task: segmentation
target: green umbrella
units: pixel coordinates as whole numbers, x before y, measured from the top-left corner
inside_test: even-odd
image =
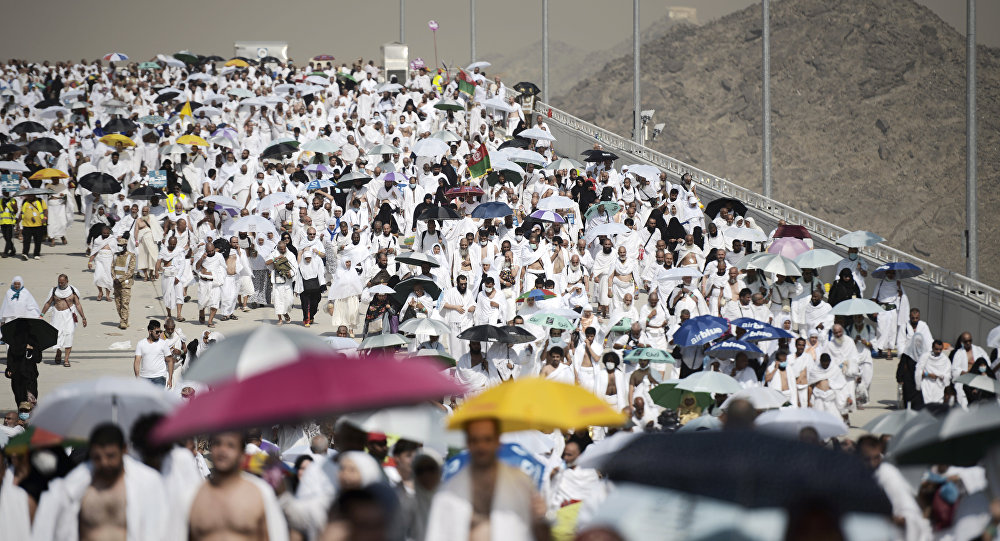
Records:
[[[637,362],[641,360],[646,359],[653,363],[665,363],[676,364],[676,360],[667,352],[663,350],[655,348],[637,348],[629,352],[623,359],[627,362]]]
[[[336,76],[341,79],[345,79],[356,83],[359,82],[351,75],[346,73],[338,72]]]
[[[632,323],[632,318],[624,317],[609,329],[610,331],[617,332],[626,332],[630,331]]]
[[[200,61],[196,56],[186,53],[177,53],[172,56],[176,59],[186,63],[187,64],[196,64]]]
[[[162,124],[167,122],[167,119],[159,115],[147,115],[137,119],[137,122],[143,124],[157,125]]]
[[[486,179],[487,183],[491,186],[495,186],[500,180],[501,176],[508,182],[516,186],[520,184],[523,179],[521,175],[513,171],[501,170],[502,171],[492,170],[487,174]]]
[[[609,216],[612,216],[622,210],[621,204],[611,201],[602,201],[590,206],[586,213],[584,213],[584,217],[587,219],[591,218],[597,212],[599,208],[604,208]]]
[[[431,349],[421,349],[414,353],[413,356],[418,357],[428,357],[433,358],[441,362],[446,367],[453,367],[457,365],[456,359],[446,354],[440,353],[439,351]]]
[[[154,70],[161,69],[161,67],[157,62],[146,61],[148,62],[143,62],[138,65],[139,70]]]
[[[460,111],[465,110],[465,106],[461,103],[457,101],[449,99],[443,99],[434,105],[434,108],[437,109],[447,111]]]
[[[358,349],[364,350],[400,346],[407,345],[408,342],[405,338],[398,334],[380,334],[371,336],[363,340]]]
[[[322,71],[315,71],[308,74],[306,75],[309,76],[313,76],[328,77],[330,76],[326,73]]]
[[[565,317],[553,314],[537,313],[530,318],[528,322],[548,328],[553,328],[571,331],[576,327]]]
[[[679,408],[684,395],[689,392],[675,388],[680,380],[670,380],[655,387],[649,391],[650,396],[655,404],[675,411]],[[714,400],[710,393],[696,392],[693,395],[696,403],[699,407],[704,408],[712,404]]]

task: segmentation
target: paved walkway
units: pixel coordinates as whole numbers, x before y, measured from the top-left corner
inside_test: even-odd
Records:
[[[136,342],[146,337],[146,325],[150,319],[164,320],[165,315],[157,282],[136,281],[132,291],[130,327],[126,330],[118,329],[118,318],[113,302],[96,302],[97,290],[93,283],[93,273],[87,269],[82,222],[78,215],[69,232],[69,245],[43,246],[41,260],[0,259],[0,288],[8,289],[12,276],[21,275],[26,285],[41,305],[61,273],[65,273],[81,293],[84,310],[90,324],[87,328],[77,327],[69,368],[54,364],[54,350],[46,350],[43,363],[39,365],[39,392],[41,399],[53,389],[68,382],[84,380],[104,375],[133,376],[133,354]],[[854,413],[850,420],[852,426],[860,426],[894,406],[896,395],[895,370],[897,362],[875,359],[875,372],[871,389],[872,401],[865,410]],[[247,313],[237,311],[238,321],[217,322],[215,329],[224,335],[275,322],[273,307],[262,307]],[[194,300],[184,306],[183,315],[187,320],[177,326],[188,339],[198,338],[208,327],[197,322],[197,304]],[[0,383],[0,410],[12,409],[16,405],[7,379]],[[335,331],[325,313],[312,328],[297,327],[319,335],[332,335]],[[128,340],[129,348],[125,350],[109,350],[110,344]],[[296,307],[292,313],[292,322],[300,321],[300,312]],[[196,288],[191,286],[188,294],[196,295]]]

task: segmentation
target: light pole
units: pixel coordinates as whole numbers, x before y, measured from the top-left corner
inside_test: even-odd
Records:
[[[970,279],[978,279],[977,191],[977,140],[976,117],[976,53],[975,30],[975,0],[967,0],[967,120],[967,158],[966,187],[967,241],[966,245],[967,253],[967,269],[966,273]]]
[[[542,0],[542,23],[543,27],[542,52],[542,99],[547,105],[549,102],[549,62],[548,39],[548,0]]]
[[[400,0],[399,5],[399,43],[405,43],[405,0]]]
[[[634,59],[633,103],[634,107],[633,118],[633,140],[639,144],[643,143],[641,108],[640,79],[640,24],[639,20],[640,0],[633,0],[633,53]]]
[[[470,63],[474,63],[477,57],[476,52],[476,0],[470,0],[470,25],[471,59]]]
[[[770,108],[770,61],[769,0],[762,0],[762,17],[763,21],[762,44],[762,134],[763,138],[762,147],[762,173],[763,195],[767,198],[772,198],[771,158]]]

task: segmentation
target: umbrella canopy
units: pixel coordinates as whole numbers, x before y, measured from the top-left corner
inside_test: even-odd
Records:
[[[775,239],[767,249],[767,253],[777,254],[793,260],[804,253],[811,251],[809,245],[801,239],[789,237]]]
[[[443,367],[447,368],[456,366],[457,362],[456,359],[446,354],[441,353],[437,350],[431,349],[422,349],[415,351],[411,356],[425,357],[433,359],[441,363]]]
[[[533,83],[529,82],[520,82],[515,84],[513,88],[518,92],[525,95],[530,96],[534,96],[542,93],[538,86]]]
[[[598,163],[610,160],[614,161],[619,159],[619,156],[611,152],[603,150],[597,150],[595,149],[588,153],[588,154],[584,161],[592,163]]]
[[[871,273],[872,278],[881,279],[886,278],[886,273],[890,271],[894,271],[896,280],[902,279],[911,278],[921,275],[923,272],[917,265],[906,262],[892,262],[881,265]]]
[[[795,258],[795,263],[802,269],[808,268],[815,269],[838,264],[843,259],[838,255],[830,250],[822,249],[814,249],[802,253]]]
[[[692,392],[676,388],[680,380],[669,380],[654,387],[648,392],[656,405],[676,411],[680,406],[685,395]],[[714,403],[714,399],[710,393],[698,392],[692,394],[696,404],[701,408],[705,408]]]
[[[590,206],[584,216],[587,219],[591,218],[601,210],[604,210],[610,217],[622,210],[622,206],[618,203],[613,201],[601,201]]]
[[[127,434],[136,420],[145,415],[155,413],[168,414],[180,403],[180,397],[139,378],[103,377],[97,379],[70,383],[59,387],[40,399],[37,408],[32,415],[32,424],[67,438],[85,440],[89,439],[91,431],[100,424],[110,422],[119,426]]]
[[[425,264],[429,264],[432,268],[437,268],[441,266],[435,258],[425,253],[419,252],[404,252],[397,256],[395,261],[418,266]]]
[[[159,69],[162,67],[155,62],[147,61],[148,62],[143,62],[138,65],[139,70],[154,70]]]
[[[341,148],[333,142],[324,139],[315,139],[299,146],[300,151],[301,150],[325,154],[334,154]]]
[[[534,324],[547,328],[554,328],[569,331],[575,330],[575,325],[568,319],[562,316],[546,313],[536,313],[529,318],[528,322]]]
[[[320,337],[302,330],[290,327],[260,326],[250,331],[233,334],[214,344],[193,363],[185,373],[185,379],[212,384],[235,379],[242,380],[257,374],[294,361],[304,354],[314,352],[329,352],[329,346]]]
[[[767,254],[756,258],[748,264],[748,268],[755,268],[765,272],[787,276],[801,276],[801,269],[790,259],[781,255],[773,254]]]
[[[104,61],[115,62],[119,62],[126,61],[130,58],[128,56],[122,53],[117,52],[114,52],[106,54],[102,57]]]
[[[516,325],[510,325],[501,327],[490,325],[475,325],[464,330],[458,335],[458,339],[481,342],[498,342],[510,344],[524,343],[536,340],[536,337],[526,330]]]
[[[953,382],[960,383],[967,386],[1000,395],[1000,381],[992,378],[984,374],[975,374],[971,372],[967,372],[958,376]]]
[[[479,218],[483,219],[504,217],[513,214],[513,210],[505,203],[498,201],[491,201],[479,205],[472,211],[471,216],[474,218]]]
[[[764,412],[756,418],[755,424],[760,430],[791,439],[797,440],[802,429],[807,428],[813,428],[818,432],[820,439],[825,440],[847,434],[848,428],[841,418],[828,412],[810,408],[786,408]]]
[[[723,335],[727,332],[729,327],[728,322],[724,319],[719,317],[707,315],[693,317],[682,323],[674,335],[674,343],[681,347],[685,347],[701,345],[709,342]]]
[[[461,196],[466,195],[480,196],[484,195],[484,191],[480,188],[475,186],[462,186],[450,189],[445,192],[445,196],[450,199]]]
[[[568,158],[560,158],[546,165],[543,169],[551,171],[582,169],[584,168],[583,164],[575,160]]]
[[[538,128],[529,128],[518,133],[518,137],[542,141],[555,142],[556,138],[549,132]]]
[[[660,169],[653,165],[639,164],[627,165],[627,172],[639,177],[642,177],[650,180],[658,178],[660,173]]]
[[[435,206],[426,209],[418,216],[417,220],[423,221],[432,220],[460,220],[462,217],[453,209],[449,207]]]
[[[890,442],[888,453],[889,458],[899,465],[916,464],[949,464],[959,466],[973,466],[983,458],[988,450],[996,446],[1000,438],[1000,405],[995,401],[980,401],[965,410],[961,408],[953,408],[942,418],[921,422],[920,418],[912,420]]]
[[[102,127],[107,132],[120,132],[118,133],[132,132],[136,131],[138,127],[133,121],[123,118],[114,118]]]
[[[172,441],[190,435],[282,423],[290,423],[333,414],[420,403],[425,400],[436,400],[443,396],[463,394],[463,389],[440,373],[440,365],[434,361],[417,357],[401,362],[388,355],[371,355],[362,362],[342,355],[309,353],[290,363],[245,379],[224,384],[211,392],[198,395],[158,426],[154,434],[158,441]]]
[[[461,103],[457,101],[450,99],[443,99],[439,101],[434,105],[435,109],[446,111],[461,111],[465,109],[465,106]]]
[[[678,389],[694,392],[702,392],[714,394],[733,394],[743,389],[740,385],[733,377],[718,372],[710,371],[701,371],[690,375],[680,381],[677,385]]]
[[[23,121],[11,127],[11,131],[19,135],[23,135],[27,133],[35,132],[39,133],[46,132],[47,128],[43,125],[34,121]]]
[[[158,115],[148,115],[137,118],[137,121],[142,124],[159,125],[167,122],[167,119],[165,117]]]
[[[897,410],[888,412],[873,419],[863,426],[861,429],[876,435],[888,435],[893,436],[897,435],[906,424],[920,416],[924,417],[925,421],[933,421],[933,416],[925,411],[906,410]]]
[[[407,345],[408,343],[405,337],[394,333],[388,334],[379,334],[370,336],[362,341],[358,348],[360,350],[366,350],[388,348]]]
[[[327,336],[322,339],[335,351],[339,352],[356,351],[359,344],[355,339],[347,337],[331,336]]]
[[[875,302],[867,299],[854,298],[842,301],[833,307],[832,314],[845,316],[856,315],[867,315],[875,313],[882,313],[884,310]]]
[[[789,237],[802,239],[811,238],[811,236],[806,228],[800,225],[779,225],[775,232],[774,238],[785,238]]]
[[[6,171],[19,172],[27,172],[30,170],[28,168],[19,162],[11,161],[0,161],[0,170]]]
[[[858,230],[844,235],[837,240],[837,244],[849,247],[860,248],[874,245],[884,241],[884,238],[874,233],[862,230]]]
[[[752,318],[739,318],[731,321],[731,324],[747,331],[740,339],[747,342],[772,340],[781,338],[790,339],[794,338],[793,334],[785,330],[760,321]]]
[[[230,198],[223,195],[217,194],[218,195],[213,195],[203,198],[206,203],[210,202],[215,204],[217,206],[233,208],[242,208],[242,205],[238,203],[235,199]]]
[[[368,149],[367,155],[399,154],[403,151],[397,147],[391,145],[383,144],[374,145],[369,151]]]
[[[258,215],[248,215],[235,219],[230,227],[232,232],[251,232],[261,234],[272,233],[277,235],[277,231],[273,223],[269,220]]]
[[[525,149],[515,148],[509,148],[504,150],[504,155],[506,155],[509,160],[519,163],[526,163],[541,166],[547,165],[548,161],[543,155],[537,152]]]
[[[106,173],[96,171],[87,174],[80,178],[80,186],[96,194],[114,194],[122,191],[122,185],[113,177]]]
[[[449,130],[443,129],[444,130],[439,130],[431,134],[430,138],[438,139],[444,141],[445,143],[460,142],[462,141],[462,138],[453,132]]]
[[[436,336],[451,334],[451,328],[446,324],[433,318],[412,318],[405,321],[399,326],[399,330],[408,334]]]
[[[630,229],[622,223],[612,222],[599,225],[588,229],[585,237],[588,243],[600,236],[612,236],[628,232]]]
[[[28,426],[24,431],[9,439],[4,448],[4,453],[10,455],[25,454],[32,450],[58,446],[73,446],[86,445],[86,441],[82,440],[72,440],[66,439],[55,433],[36,426]]]
[[[141,200],[149,200],[154,197],[165,198],[166,196],[162,190],[148,186],[141,186],[128,194],[128,199]]]
[[[748,242],[763,242],[767,240],[767,236],[760,230],[754,228],[731,226],[722,231],[723,236],[730,241],[737,240]]]
[[[198,136],[189,134],[180,137],[176,140],[176,144],[185,145],[210,146],[208,142],[204,139]]]
[[[440,408],[430,404],[421,404],[412,406],[389,408],[347,414],[342,417],[346,422],[363,431],[381,433],[420,443],[428,444],[436,442],[443,442],[447,439],[451,439],[447,434],[445,427],[447,416]]]
[[[530,298],[536,300],[536,301],[546,299],[553,298],[557,295],[551,290],[534,288],[517,297],[515,301],[520,302]]]
[[[988,334],[986,343],[988,348],[1000,348],[1000,325],[991,330]]]
[[[485,100],[482,105],[486,109],[507,113],[511,113],[517,110],[517,106],[506,103],[501,97],[496,97]]]
[[[233,58],[225,62],[224,66],[229,67],[236,67],[245,68],[249,67],[249,63],[241,59],[237,58]]]
[[[530,217],[542,221],[556,223],[564,223],[567,221],[565,219],[554,211],[548,210],[537,210],[530,214]]]
[[[413,290],[415,285],[422,285],[425,292],[432,298],[436,300],[441,295],[441,288],[432,280],[415,276],[401,281],[395,287],[395,293],[393,297],[399,303],[403,303],[407,297]]]
[[[706,353],[713,357],[727,359],[735,358],[739,353],[743,353],[750,358],[759,358],[765,356],[764,352],[754,344],[731,338],[715,344],[707,349]]]
[[[306,186],[306,191],[311,191],[334,187],[335,183],[328,179],[316,179],[309,182]]]
[[[48,137],[41,137],[28,143],[27,148],[28,151],[55,153],[62,150],[63,146],[59,142],[52,138]]]
[[[261,154],[261,158],[267,158],[278,159],[284,156],[289,156],[298,151],[298,146],[290,143],[283,142],[281,143],[273,144],[265,149]]]
[[[125,135],[115,133],[106,135],[100,138],[99,141],[109,146],[114,147],[119,143],[126,147],[132,147],[136,146],[134,141]]]
[[[276,192],[266,196],[259,201],[258,206],[258,210],[269,210],[281,206],[283,206],[290,202],[294,201],[294,196],[286,192]]]
[[[621,426],[625,420],[622,414],[613,410],[603,399],[580,387],[541,378],[531,377],[504,382],[468,400],[453,413],[449,420],[449,428],[461,428],[469,421],[492,418],[500,421],[502,432],[533,430],[548,432],[555,429],[567,430],[595,426]]]
[[[712,201],[705,207],[705,213],[714,219],[718,216],[719,212],[722,208],[728,208],[734,211],[737,215],[746,216],[748,210],[745,204],[737,199],[729,198],[720,198]]]
[[[675,434],[645,434],[630,442],[607,461],[604,471],[612,481],[628,482],[674,489],[679,491],[736,503],[749,508],[798,507],[804,499],[818,498],[836,504],[842,512],[878,513],[888,516],[891,512],[891,506],[884,492],[875,481],[870,470],[853,455],[753,431],[712,431],[689,433],[685,432]],[[664,456],[674,457],[669,462]]]
[[[648,360],[652,363],[665,363],[676,364],[676,361],[671,354],[661,349],[653,348],[637,348],[628,352],[625,356],[623,360],[630,363],[637,363],[641,360]]]
[[[555,210],[576,208],[578,207],[577,203],[568,197],[555,195],[557,196],[552,196],[541,199],[538,203],[537,208],[543,210]]]
[[[58,330],[42,318],[34,318],[20,317],[5,323],[0,329],[0,335],[5,343],[11,346],[31,345],[34,349],[43,350],[56,345],[58,338]]]
[[[431,137],[417,141],[413,146],[412,150],[415,155],[422,157],[436,157],[445,155],[450,151],[450,147],[447,142],[438,138]]]
[[[68,178],[70,176],[61,170],[50,168],[45,168],[37,171],[28,178],[31,180],[58,179]]]
[[[726,410],[731,402],[735,400],[745,400],[751,403],[754,409],[759,410],[766,410],[779,408],[785,405],[788,401],[787,397],[780,391],[776,389],[768,387],[751,387],[742,390],[729,396],[724,402],[721,409]]]

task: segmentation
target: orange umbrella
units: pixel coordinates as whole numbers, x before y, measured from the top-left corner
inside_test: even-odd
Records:
[[[57,169],[49,168],[45,168],[36,172],[29,177],[30,180],[57,179],[69,178],[68,174]]]

